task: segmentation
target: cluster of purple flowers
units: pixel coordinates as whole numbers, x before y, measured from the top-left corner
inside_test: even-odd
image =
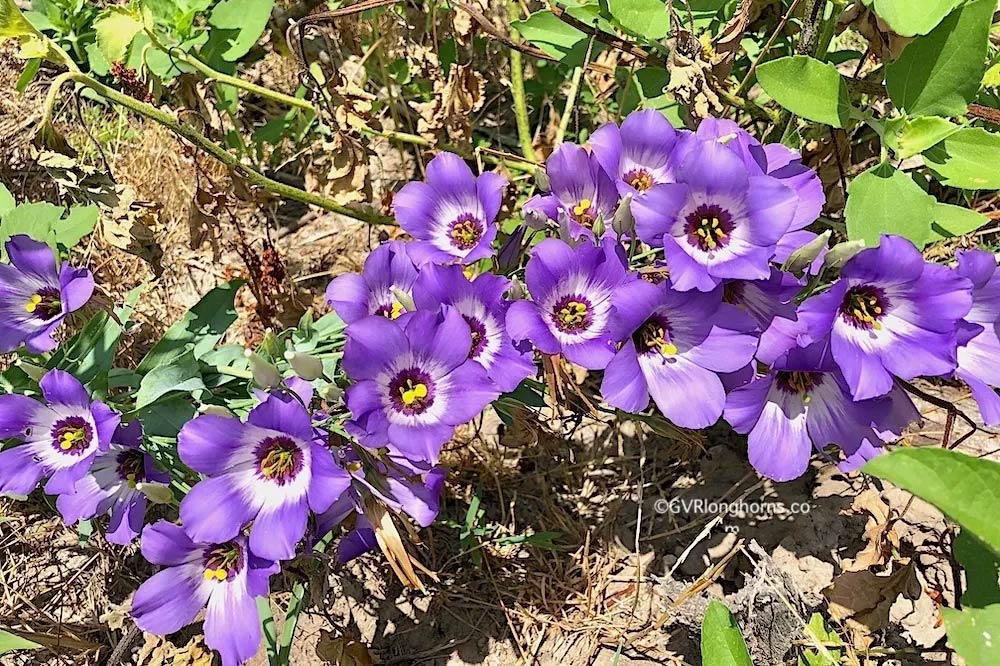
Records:
[[[317,401],[313,383],[294,377],[279,380],[244,418],[207,412],[185,424],[177,438],[179,459],[200,478],[179,501],[180,526],[164,520],[143,528],[147,499],[172,502],[171,479],[145,451],[141,423],[127,423],[65,371],[51,370],[40,379],[41,400],[21,395],[0,395],[0,438],[16,444],[0,452],[0,494],[27,495],[43,480],[67,523],[110,514],[109,542],[126,544],[140,534],[144,557],[163,568],[136,591],[132,612],[138,627],[167,635],[194,621],[204,608],[206,641],[229,665],[255,655],[261,640],[256,598],[268,595],[270,575],[339,524],[349,526],[337,549],[341,563],[377,547],[380,516],[371,515],[374,502],[427,527],[436,519],[445,475],[438,458],[458,427],[538,373],[535,351],[602,373],[600,390],[605,403],[628,414],[654,409],[680,428],[705,428],[723,419],[748,438],[749,461],[762,475],[782,482],[804,474],[813,452],[837,446],[842,469],[857,469],[920,417],[903,383],[919,376],[958,378],[968,383],[988,425],[1000,419],[1000,275],[994,255],[981,251],[960,252],[955,269],[928,262],[908,240],[890,235],[847,260],[830,284],[822,240],[805,228],[817,219],[825,202],[820,180],[792,150],[761,144],[731,121],[705,119],[696,131],[675,130],[658,111],[639,111],[592,134],[589,148],[564,143],[546,161],[546,189],[523,204],[525,224],[498,244],[498,222],[507,182],[495,173],[476,175],[460,157],[444,152],[428,163],[425,181],[406,184],[394,198],[395,217],[413,240],[387,242],[370,253],[361,272],[333,279],[326,300],[347,326],[342,359],[345,417]],[[11,264],[0,264],[0,353],[24,346],[35,355],[53,350],[55,328],[89,299],[95,285],[88,271],[59,264],[49,247],[22,236],[6,244]]]

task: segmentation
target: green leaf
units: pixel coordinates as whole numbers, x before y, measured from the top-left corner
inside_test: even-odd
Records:
[[[859,175],[848,185],[848,195],[845,213],[848,235],[851,240],[862,240],[870,247],[877,245],[881,234],[886,233],[901,235],[911,240],[919,248],[927,244],[931,236],[931,228],[937,203],[934,197],[923,191],[909,176],[887,164],[881,164]]]
[[[68,249],[74,247],[86,236],[92,233],[98,220],[99,213],[96,206],[73,207],[67,216],[62,220],[56,223],[53,233],[56,242]]]
[[[900,116],[886,122],[884,139],[887,147],[893,151],[898,158],[905,159],[922,152],[938,143],[959,130],[959,126],[945,119],[935,116],[921,116],[914,118]]]
[[[570,66],[578,66],[582,64],[588,48],[589,36],[576,28],[562,21],[549,10],[542,10],[533,13],[526,19],[512,22],[511,26],[527,40],[549,55],[558,59]],[[567,8],[568,13],[589,25],[595,18],[599,18],[599,9],[590,6]],[[602,51],[602,46],[595,42],[592,49],[592,58]],[[604,25],[611,27],[605,20]]]
[[[183,397],[179,396],[159,401],[153,406],[139,412],[138,416],[148,437],[175,439],[183,426],[197,415],[197,410],[191,402]]]
[[[28,85],[33,81],[39,70],[42,62],[42,58],[33,58],[26,62],[21,74],[16,81],[15,88],[19,93],[24,93]]]
[[[902,36],[909,37],[926,34],[939,24],[954,8],[961,4],[963,0],[921,0],[918,8],[911,0],[874,0],[874,11],[896,33]]]
[[[1000,523],[996,519],[996,512],[1000,504],[1000,464],[986,459],[977,458],[945,449],[926,447],[922,448],[902,448],[870,460],[863,469],[866,473],[885,479],[931,503],[964,529],[969,531],[994,552],[1000,555]]]
[[[36,202],[21,205],[7,211],[0,223],[0,243],[14,235],[25,234],[38,241],[47,243],[56,250],[60,244],[67,249],[73,247],[85,236],[92,232],[98,218],[98,210],[95,206],[75,207],[71,208],[68,215],[64,218],[65,209],[46,202]]]
[[[205,388],[201,375],[200,367],[192,352],[188,351],[172,359],[170,363],[156,367],[144,376],[135,397],[135,410],[139,411],[153,404],[165,396],[178,393],[186,393]]]
[[[975,0],[950,13],[942,22],[927,35],[917,38],[907,45],[900,57],[886,67],[886,87],[891,100],[910,115],[960,116],[964,113],[968,105],[977,95],[985,66],[989,30],[996,5],[995,0]]]
[[[22,13],[13,0],[0,0],[0,38],[18,38],[30,36],[41,36],[41,33],[32,26]]]
[[[835,631],[828,629],[821,614],[813,613],[804,631],[810,645],[843,645],[843,641]],[[799,660],[799,666],[839,666],[841,662],[842,651],[834,648],[823,647],[822,650],[805,649]]]
[[[989,218],[973,210],[961,206],[939,203],[933,209],[933,220],[929,238],[930,242],[971,233],[985,225],[989,222]]]
[[[161,365],[168,363],[190,350],[195,359],[200,359],[213,348],[236,319],[234,301],[237,290],[245,283],[241,280],[237,280],[218,286],[208,293],[177,322],[173,325],[147,354],[136,370],[141,373],[146,373]]]
[[[0,220],[8,213],[15,208],[16,202],[10,191],[0,182]]]
[[[665,2],[661,0],[608,0],[608,8],[612,16],[624,30],[643,37],[651,41],[659,40],[666,35],[670,27],[670,21]]]
[[[998,583],[998,571],[1000,571],[1000,555],[992,552],[980,541],[964,529],[954,541],[954,554],[965,570],[966,574],[966,589],[961,598],[962,605],[966,607],[983,608],[987,606],[1000,603],[1000,583]]]
[[[724,604],[716,600],[712,600],[707,607],[702,625],[701,640],[702,663],[714,666],[753,666],[743,637],[734,617]]]
[[[757,69],[757,79],[762,88],[779,104],[793,113],[806,119],[840,128],[846,124],[851,108],[849,94],[844,80],[833,65],[804,55],[779,58],[762,64]]]
[[[1000,603],[980,609],[968,608],[961,611],[942,607],[941,613],[946,625],[948,640],[968,666],[995,666],[1000,663],[1000,640],[997,640],[997,634],[1000,627]]]
[[[135,13],[124,7],[114,7],[107,8],[93,24],[96,32],[97,43],[104,58],[110,63],[124,61],[128,48],[137,33],[143,29],[142,19]]]
[[[259,0],[249,3],[244,0],[223,0],[213,9],[208,22],[215,28],[237,31],[228,40],[229,48],[220,54],[225,61],[233,62],[247,54],[257,43],[264,31],[274,6],[274,0]]]
[[[958,131],[923,153],[925,164],[933,170],[943,184],[964,189],[1000,189],[1000,171],[997,167],[996,159],[1000,151],[1000,135],[992,133],[980,128],[967,128]]]
[[[42,647],[41,645],[4,630],[0,629],[0,654],[4,654],[15,650],[36,649]]]

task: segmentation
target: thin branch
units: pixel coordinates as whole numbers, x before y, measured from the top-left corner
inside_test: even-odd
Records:
[[[82,73],[70,71],[59,75],[54,81],[47,95],[40,127],[44,130],[51,122],[54,107],[61,85],[71,80],[92,90],[107,100],[120,105],[144,117],[157,122],[214,157],[240,175],[250,184],[282,197],[299,201],[370,224],[396,225],[394,220],[371,209],[356,209],[345,206],[325,197],[271,179],[252,167],[242,163],[238,158],[211,141],[188,125],[182,123],[168,113],[107,86]]]

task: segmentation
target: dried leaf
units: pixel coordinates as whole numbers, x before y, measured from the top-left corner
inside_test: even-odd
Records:
[[[337,133],[328,141],[324,141],[312,152],[305,174],[306,189],[310,191],[319,191],[343,205],[371,200],[372,192],[368,162],[368,151],[363,143],[355,140],[343,133]]]
[[[136,200],[136,194],[132,186],[119,186],[119,202],[111,211],[106,210],[101,222],[101,228],[104,239],[111,245],[143,259],[150,267],[157,278],[163,273],[162,260],[164,253],[153,231],[159,224],[160,205],[155,203]]]
[[[411,102],[410,104],[420,115],[418,122],[418,134],[438,142],[446,139],[450,143],[462,146],[471,146],[472,129],[471,124],[471,114],[481,109],[485,101],[485,78],[470,65],[452,64],[446,81],[436,80],[434,84],[434,94],[429,102]]]
[[[334,666],[373,666],[374,662],[365,643],[345,636],[336,638],[333,633],[324,629],[321,633],[316,648],[316,654],[325,663]]]
[[[423,591],[425,589],[422,582],[417,576],[410,558],[389,512],[376,500],[370,498],[365,501],[365,515],[374,528],[377,543],[385,555],[393,571],[404,585]]]
[[[681,53],[681,49],[676,48],[672,51],[668,66],[670,77],[665,91],[672,93],[677,101],[691,110],[692,115],[703,119],[723,110],[723,106],[719,98],[708,83],[713,77],[710,64],[704,61],[700,54],[696,53],[689,57]]]
[[[866,546],[853,560],[849,559],[843,561],[842,566],[844,571],[863,571],[876,567],[880,569],[890,562],[893,551],[899,548],[899,537],[893,529],[895,519],[889,506],[875,491],[868,489],[855,498],[851,508],[843,513],[866,514],[870,516],[865,529]]]
[[[823,591],[830,603],[830,616],[837,620],[847,621],[849,625],[857,629],[867,631],[878,631],[888,626],[890,608],[901,594],[912,601],[918,599],[922,591],[914,563],[908,559],[895,562],[893,572],[886,576],[881,576],[869,571],[848,571],[835,578],[833,583]]]

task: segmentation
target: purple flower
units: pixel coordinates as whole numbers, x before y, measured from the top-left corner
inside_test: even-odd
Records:
[[[418,273],[406,249],[413,245],[394,240],[380,246],[370,253],[360,274],[352,273],[339,276],[330,282],[326,294],[327,301],[345,323],[349,324],[369,315],[378,315],[396,319],[406,309],[397,299],[394,289],[408,296]]]
[[[765,280],[748,281],[740,280],[729,280],[724,283],[723,301],[737,307],[747,313],[756,323],[760,338],[755,358],[768,365],[778,356],[794,345],[795,335],[786,333],[786,329],[794,327],[796,320],[796,307],[793,299],[802,289],[802,283],[792,275],[772,267],[770,277]]]
[[[754,280],[767,279],[770,274],[769,262],[774,255],[776,244],[789,228],[798,205],[795,193],[775,178],[751,172],[737,153],[720,143],[692,137],[684,141],[689,146],[675,173],[677,182],[655,186],[632,205],[638,238],[655,247],[663,247],[674,288],[681,290],[711,291],[726,278]]]
[[[414,301],[418,308],[436,311],[443,305],[451,305],[460,313],[470,328],[472,344],[468,357],[482,365],[500,392],[513,391],[522,380],[536,373],[532,349],[516,349],[507,333],[505,319],[510,302],[503,295],[510,287],[510,280],[490,274],[482,274],[470,281],[459,266],[429,266],[425,267],[415,284]]]
[[[788,481],[805,474],[813,448],[821,452],[827,444],[835,444],[843,450],[846,460],[841,466],[845,471],[857,468],[880,451],[883,438],[897,438],[908,423],[919,419],[919,413],[903,390],[894,385],[884,397],[854,402],[844,377],[832,362],[822,362],[815,352],[799,349],[767,374],[733,390],[727,398],[724,417],[738,433],[748,434],[749,461],[760,474],[777,481]]]
[[[65,522],[71,524],[110,512],[110,523],[106,537],[109,543],[125,545],[134,540],[142,531],[147,501],[140,484],[169,484],[170,476],[155,465],[154,460],[140,448],[143,439],[142,425],[138,420],[118,427],[107,450],[98,454],[88,474],[76,483],[74,491],[59,495],[56,504]]]
[[[1000,398],[993,387],[1000,386],[1000,286],[1000,272],[997,268],[996,257],[991,253],[979,250],[959,251],[957,273],[972,283],[972,308],[964,318],[960,337],[968,340],[959,345],[957,352],[958,369],[955,374],[968,384],[979,407],[984,422],[989,426],[1000,424]]]
[[[44,490],[50,494],[72,493],[76,485],[87,473],[99,452],[106,451],[120,420],[120,415],[101,402],[91,401],[84,386],[70,374],[60,370],[51,370],[39,381],[45,404],[21,395],[0,395],[0,439],[15,439],[24,443],[0,452],[0,494],[26,495],[33,491],[43,477],[50,476]]]
[[[507,314],[508,334],[516,341],[528,340],[544,354],[562,354],[572,362],[590,369],[603,369],[615,354],[615,340],[610,333],[609,324],[616,303],[626,296],[624,286],[638,281],[637,275],[628,273],[622,248],[612,239],[605,239],[599,247],[587,242],[573,248],[558,239],[547,239],[536,245],[526,268],[526,282],[533,301],[516,301],[510,307]]]
[[[324,512],[349,484],[349,479],[334,462],[328,449],[316,440],[309,412],[293,394],[273,394],[250,412],[245,423],[233,418],[207,414],[197,417],[182,428],[178,438],[178,449],[182,461],[192,469],[209,477],[196,484],[181,502],[180,515],[186,531],[196,542],[221,543],[236,538],[246,524],[253,522],[248,544],[255,554],[273,560],[291,559],[305,531],[309,510]]]
[[[692,428],[706,427],[716,422],[722,413],[726,398],[723,384],[718,373],[731,373],[746,367],[753,357],[757,341],[752,332],[755,327],[751,319],[734,307],[721,302],[721,289],[708,293],[675,291],[668,282],[653,284],[640,281],[630,289],[629,296],[618,304],[612,320],[613,338],[626,340],[605,370],[601,391],[607,403],[626,411],[636,413],[646,409],[651,395],[662,414],[678,426]]]
[[[143,529],[141,544],[142,555],[150,562],[165,567],[142,584],[136,592],[132,604],[132,616],[142,631],[167,636],[194,622],[200,611],[207,607],[204,623],[205,644],[220,653],[223,666],[236,666],[252,658],[260,645],[262,634],[256,599],[269,594],[269,578],[280,569],[276,562],[265,560],[249,551],[247,539],[241,536],[218,544],[195,541],[180,527],[166,521],[160,521]]]
[[[69,314],[83,307],[90,298],[94,289],[93,275],[85,268],[74,268],[67,263],[59,264],[53,251],[49,246],[21,234],[11,238],[5,246],[12,265],[0,264],[0,353],[13,352],[23,343],[31,353],[39,354],[51,351],[57,344],[52,335]]]
[[[341,563],[349,561],[376,547],[374,530],[365,518],[365,495],[370,495],[394,511],[406,513],[422,528],[432,524],[439,512],[440,498],[446,476],[443,468],[424,462],[412,461],[396,452],[388,451],[384,457],[377,458],[361,455],[350,446],[340,448],[334,455],[338,463],[350,473],[355,483],[324,513],[316,518],[316,535],[324,535],[351,515],[356,514],[355,528],[339,542],[338,558]]]
[[[492,244],[497,232],[496,222],[507,181],[496,173],[486,172],[477,178],[461,158],[451,153],[441,153],[426,166],[426,182],[409,182],[394,196],[393,209],[401,227],[418,240],[410,248],[411,256],[418,265],[430,262],[444,263],[456,260],[468,264],[494,254]]]
[[[546,163],[546,172],[550,181],[551,193],[546,195],[535,195],[522,206],[525,213],[533,211],[555,222],[559,222],[561,213],[565,214],[570,223],[570,232],[573,237],[592,236],[591,230],[598,219],[605,220],[607,233],[612,236],[610,219],[620,199],[613,179],[602,167],[597,158],[578,145],[563,143],[551,154]]]
[[[356,383],[347,389],[345,399],[353,418],[344,425],[347,432],[358,438],[361,444],[373,448],[391,444],[411,459],[435,462],[443,444],[452,437],[456,426],[471,420],[499,395],[482,366],[468,357],[472,344],[470,328],[456,308],[445,306],[439,312],[417,311],[394,321],[378,317],[370,317],[354,323],[346,330],[347,340],[342,363],[347,375]]]
[[[711,140],[725,139],[725,145],[738,154],[752,174],[772,176],[793,190],[797,199],[796,210],[788,231],[800,230],[815,221],[819,216],[825,203],[825,196],[820,178],[816,172],[803,164],[801,155],[779,143],[762,145],[748,133],[731,120],[708,118],[700,123],[697,132],[698,137]]]
[[[798,315],[808,332],[799,338],[802,344],[821,341],[829,335],[831,354],[844,374],[854,399],[861,400],[883,395],[893,388],[893,375],[907,380],[922,375],[947,375],[956,369],[957,328],[962,317],[968,313],[972,302],[969,281],[945,267],[926,262],[911,242],[901,237],[883,235],[879,247],[863,250],[844,265],[839,278],[827,291],[809,298],[800,305]]]
[[[673,182],[671,156],[678,139],[678,134],[668,120],[658,111],[650,109],[631,112],[619,127],[611,122],[594,131],[589,140],[593,154],[605,171],[616,179],[619,192],[623,195],[630,193],[634,196],[640,196],[657,184]]]

